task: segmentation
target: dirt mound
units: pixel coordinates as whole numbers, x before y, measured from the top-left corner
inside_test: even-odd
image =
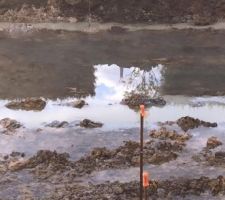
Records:
[[[184,0],[161,0],[157,1],[153,0],[144,0],[140,1],[136,0],[122,0],[124,1],[116,0],[107,1],[97,0],[90,0],[90,7],[92,20],[103,22],[111,22],[134,23],[140,22],[155,23],[169,23],[192,22],[198,25],[206,25],[221,19],[224,19],[225,1],[223,0],[219,1],[215,0],[201,0],[197,1],[193,0],[188,1]],[[29,0],[9,0],[11,1],[0,0],[0,12],[2,20],[26,21],[39,20],[37,21],[56,20],[62,20],[62,18],[67,18],[71,17],[81,21],[87,20],[89,16],[89,1],[75,0]]]

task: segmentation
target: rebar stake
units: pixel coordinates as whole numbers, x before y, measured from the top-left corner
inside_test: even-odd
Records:
[[[144,121],[145,109],[144,105],[140,105],[140,200],[143,200],[143,135]]]

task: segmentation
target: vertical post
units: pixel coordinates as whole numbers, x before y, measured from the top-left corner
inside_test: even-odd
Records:
[[[144,189],[144,200],[148,200],[147,193],[147,189],[145,187]]]
[[[88,0],[88,22],[90,28],[91,26],[91,0]]]
[[[143,200],[143,137],[144,121],[144,105],[141,105],[140,108],[140,200]]]

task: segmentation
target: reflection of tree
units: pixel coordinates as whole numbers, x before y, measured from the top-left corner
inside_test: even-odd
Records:
[[[160,90],[161,80],[161,76],[162,66],[160,65],[158,66],[154,68],[154,67],[150,70],[141,70],[138,68],[132,68],[132,70],[128,77],[127,82],[126,80],[127,87],[122,103],[129,106],[131,108],[136,110],[137,109],[139,105],[143,104],[146,106],[164,106],[166,103],[164,99],[160,97],[159,88]]]
[[[120,79],[123,79],[124,73],[124,68],[122,67],[120,67]]]
[[[146,71],[138,68],[134,68],[130,74],[127,84],[127,89],[130,91],[125,93],[132,93],[139,94],[153,98],[155,98],[160,95],[159,94],[160,84],[160,80],[158,80],[153,70]]]

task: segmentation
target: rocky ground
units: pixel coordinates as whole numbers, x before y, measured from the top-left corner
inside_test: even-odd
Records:
[[[32,1],[24,0],[12,0],[10,1],[0,0],[0,17],[1,21],[23,22],[63,21],[75,22],[78,21],[87,21],[91,17],[93,21],[106,22],[137,23],[173,23],[190,22],[199,25],[207,25],[224,19],[225,15],[224,16],[225,2],[223,1],[210,0],[205,1],[201,0],[197,1],[193,0],[188,1],[184,0],[162,0],[158,1],[150,0],[144,0],[140,1],[136,0],[122,0],[124,1],[114,0],[110,1],[94,0],[87,1],[81,0],[30,0]]]
[[[135,181],[125,183],[115,182],[107,182],[100,184],[94,184],[82,182],[84,178],[94,172],[110,169],[126,169],[139,166],[139,143],[132,141],[125,141],[123,145],[115,149],[99,148],[95,148],[86,155],[75,161],[71,160],[68,153],[57,153],[56,151],[42,150],[38,151],[33,157],[27,157],[24,153],[14,152],[1,158],[0,165],[0,175],[4,178],[0,182],[1,188],[9,188],[12,183],[16,181],[18,174],[29,174],[32,178],[32,186],[23,185],[23,189],[20,192],[21,199],[63,199],[92,200],[107,199],[111,200],[118,199],[128,199],[135,200],[139,198],[139,183]],[[193,122],[202,122],[197,124],[205,126],[206,122],[189,117],[185,117],[172,122],[161,123],[162,128],[150,131],[149,136],[144,143],[144,163],[159,166],[179,158],[179,157],[186,148],[187,143],[192,137],[190,132],[186,133],[180,127],[180,131],[170,130],[166,127],[177,123],[185,119],[186,128],[193,128]],[[220,197],[225,195],[225,182],[223,174],[215,178],[204,176],[197,178],[191,178],[187,177],[173,178],[166,180],[150,180],[150,185],[147,189],[148,196],[152,199],[179,199],[192,196],[193,197],[205,196],[215,198]],[[207,165],[218,167],[225,167],[225,153],[216,149],[223,144],[217,137],[210,137],[207,142],[205,148],[197,155],[193,155],[193,162],[198,162]],[[35,185],[45,185],[46,191],[41,195],[33,192]]]

